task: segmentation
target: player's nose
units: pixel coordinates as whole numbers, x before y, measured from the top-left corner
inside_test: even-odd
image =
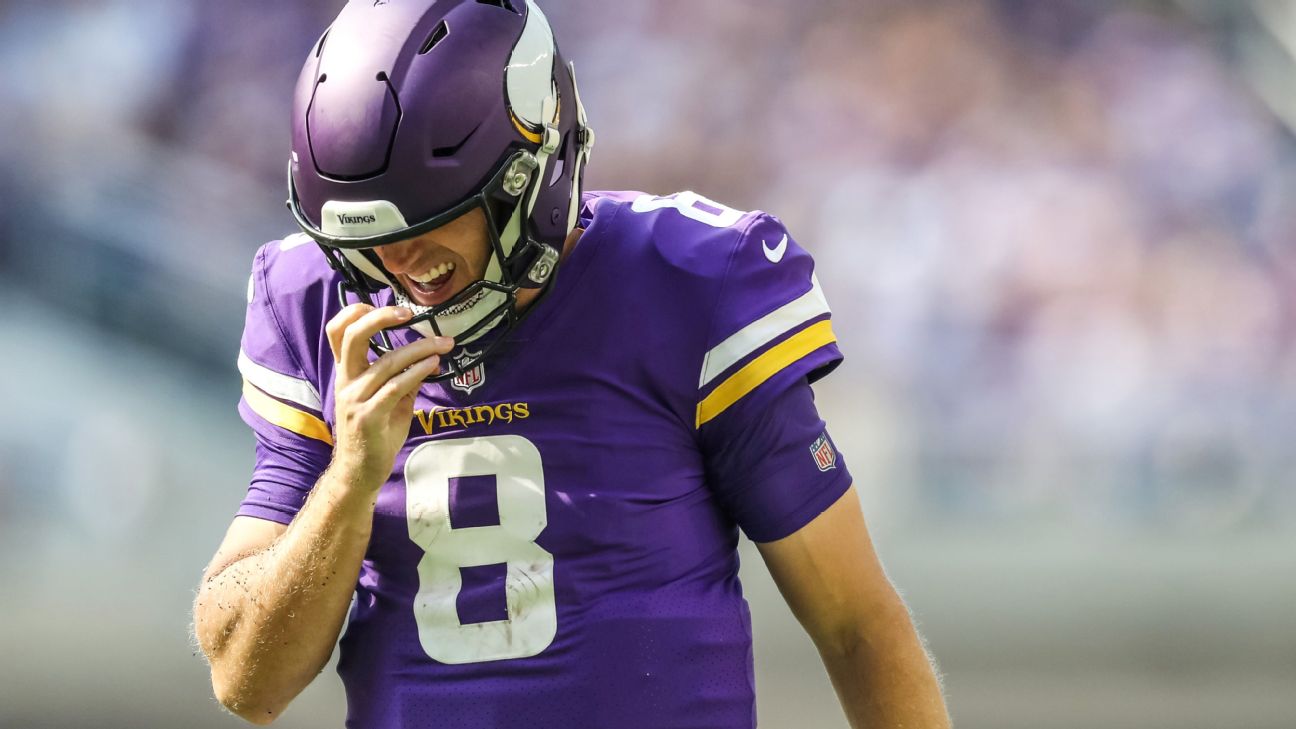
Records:
[[[416,265],[420,252],[416,239],[411,239],[378,247],[374,249],[385,267],[392,273],[409,273],[412,266]]]

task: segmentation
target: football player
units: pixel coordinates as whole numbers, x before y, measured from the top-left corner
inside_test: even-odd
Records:
[[[531,0],[359,0],[348,5],[311,51],[295,92],[288,203],[303,232],[261,247],[254,260],[239,367],[245,381],[239,411],[256,435],[256,461],[246,497],[205,575],[195,605],[195,626],[220,703],[250,722],[269,723],[323,669],[344,626],[339,670],[347,690],[349,728],[750,729],[755,723],[751,622],[738,578],[738,528],[755,541],[792,609],[816,644],[853,727],[946,727],[948,720],[935,676],[905,607],[878,565],[844,461],[816,411],[810,385],[842,360],[811,258],[770,214],[740,212],[690,193],[581,192],[581,179],[594,142],[571,67],[564,62],[544,14]]]

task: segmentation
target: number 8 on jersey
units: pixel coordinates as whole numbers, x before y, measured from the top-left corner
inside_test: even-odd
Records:
[[[535,656],[550,645],[557,631],[553,577],[554,556],[534,542],[547,525],[544,479],[540,454],[533,443],[517,435],[504,435],[430,442],[415,448],[406,461],[407,517],[410,538],[426,553],[418,563],[419,587],[413,606],[421,645],[429,657],[442,663],[460,664]],[[507,619],[465,624],[458,619],[457,600],[462,584],[460,568],[506,563]],[[450,517],[450,480],[475,476],[495,476],[499,517],[499,525],[452,528]]]

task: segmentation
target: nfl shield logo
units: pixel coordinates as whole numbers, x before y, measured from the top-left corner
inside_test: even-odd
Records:
[[[810,446],[810,450],[818,469],[823,473],[835,468],[837,455],[825,432]]]
[[[470,394],[484,383],[485,377],[484,363],[479,362],[474,366],[462,372],[451,380],[452,387],[465,393]],[[458,361],[468,361],[481,356],[481,352],[472,353],[464,351]]]

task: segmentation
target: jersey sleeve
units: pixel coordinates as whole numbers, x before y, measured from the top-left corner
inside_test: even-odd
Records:
[[[850,476],[816,409],[810,384],[829,373],[843,360],[831,325],[831,312],[813,270],[813,261],[775,217],[760,214],[749,224],[731,252],[713,316],[698,383],[696,421],[711,486],[736,522],[753,541],[774,541],[795,532],[837,500],[851,484]]]
[[[293,340],[283,325],[275,299],[274,278],[269,271],[279,250],[274,242],[258,251],[249,283],[247,315],[237,364],[244,383],[238,409],[243,420],[253,429],[256,439],[255,462],[248,492],[237,514],[288,524],[292,520],[332,457],[332,433],[322,414],[324,406],[311,363],[301,353],[310,349]]]

